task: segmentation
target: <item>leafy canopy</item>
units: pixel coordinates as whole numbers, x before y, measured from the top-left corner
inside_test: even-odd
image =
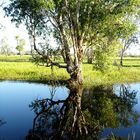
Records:
[[[85,48],[90,47],[101,48],[102,44],[106,44],[105,46],[109,48],[112,44],[120,38],[128,38],[136,28],[134,21],[140,14],[140,0],[29,0],[11,0],[11,4],[8,7],[4,8],[7,15],[12,17],[12,21],[17,23],[17,25],[23,22],[26,26],[28,30],[34,41],[33,45],[35,49],[39,54],[45,56],[39,45],[40,43],[36,44],[37,40],[35,37],[40,37],[44,39],[48,38],[51,33],[57,42],[62,54],[64,61],[68,67],[70,66],[73,70],[78,66],[79,62],[83,60],[83,57]],[[74,53],[73,56],[70,56],[70,49],[72,49]],[[101,51],[96,51],[101,54]],[[51,61],[50,59],[51,64],[55,64]],[[103,56],[99,58],[104,58]],[[48,58],[48,56],[44,58]],[[70,72],[71,70],[67,71]]]

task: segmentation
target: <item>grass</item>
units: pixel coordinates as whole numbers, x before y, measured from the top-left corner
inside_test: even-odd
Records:
[[[69,76],[65,69],[60,69],[56,67],[54,67],[53,75],[52,77],[52,72],[50,68],[41,66],[38,66],[31,62],[29,62],[30,57],[28,56],[21,56],[23,57],[17,56],[7,56],[9,57],[0,56],[0,66],[0,80],[22,80],[29,81],[46,82],[53,79],[61,81],[64,81],[68,79],[70,77]],[[105,85],[117,83],[123,83],[136,82],[140,81],[140,63],[139,59],[131,58],[132,59],[128,59],[124,60],[124,68],[123,66],[120,70],[118,67],[114,67],[108,71],[104,73],[102,73],[99,71],[93,70],[93,66],[89,64],[83,64],[83,68],[84,84],[85,87],[91,87],[97,85]],[[133,65],[137,65],[137,67],[135,66]]]
[[[119,70],[117,69],[119,68],[115,67],[114,68],[104,73],[98,72],[100,71],[90,70],[87,72],[84,71],[84,79],[85,83],[84,83],[86,87],[90,87],[94,85],[109,85],[121,83],[125,83],[138,82],[140,81],[140,68],[137,68],[133,67],[129,68],[125,67]],[[85,66],[85,69],[89,69],[88,66]]]
[[[0,62],[29,62],[31,57],[30,55],[24,55],[20,57],[19,55],[9,55],[11,56],[0,55]]]
[[[140,57],[124,57],[123,64],[124,67],[140,67]],[[119,65],[119,58],[117,58],[117,62]]]
[[[38,66],[30,62],[0,62],[0,79],[3,80],[20,80],[37,81],[47,81],[52,79],[52,73],[50,68],[41,66]],[[62,70],[55,68],[54,75],[54,79],[58,80],[62,79],[63,80],[68,78],[68,75],[65,70]]]

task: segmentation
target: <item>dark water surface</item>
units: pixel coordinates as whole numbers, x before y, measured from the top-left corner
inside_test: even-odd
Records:
[[[87,89],[71,90],[64,87],[49,86],[44,84],[40,84],[20,82],[2,81],[4,82],[0,82],[0,140],[21,140],[28,139],[26,140],[37,139],[57,139],[51,136],[56,136],[55,130],[59,136],[63,130],[64,139],[71,139],[72,137],[69,133],[75,134],[78,140],[79,133],[78,128],[80,130],[81,125],[78,124],[82,124],[82,132],[83,139],[85,139],[84,135],[88,130],[89,134],[89,139],[106,139],[107,137],[110,139],[113,137],[119,138],[140,140],[140,84],[138,83],[127,85],[117,85],[106,87],[95,87],[91,89]],[[84,94],[78,94],[78,97],[75,100],[75,95],[77,95],[75,92],[81,92]],[[79,123],[79,119],[82,122]]]

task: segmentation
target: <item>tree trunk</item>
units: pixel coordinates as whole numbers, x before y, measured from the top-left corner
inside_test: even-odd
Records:
[[[77,85],[77,87],[72,87],[74,86],[69,85],[70,93],[68,97],[63,105],[61,109],[63,110],[60,110],[64,113],[62,119],[58,122],[60,122],[59,125],[57,132],[57,138],[63,139],[62,138],[65,134],[69,134],[68,135],[70,139],[75,139],[84,138],[84,136],[88,136],[88,132],[87,123],[85,119],[85,117],[81,109],[81,99],[83,91],[83,86],[81,85]]]
[[[87,59],[87,63],[90,64],[92,64],[93,60],[93,57],[88,57]]]
[[[21,54],[23,53],[19,52],[20,57],[23,55]]]
[[[123,57],[121,56],[120,62],[120,66],[123,66]]]
[[[86,52],[87,58],[87,62],[88,64],[92,64],[94,56],[93,57],[93,52],[94,52],[92,47],[88,48],[87,48]]]
[[[83,80],[82,69],[82,63],[81,61],[75,69],[74,67],[70,74],[70,81],[74,83],[75,85],[76,83],[82,85],[83,84]]]
[[[120,66],[123,66],[123,60],[124,50],[122,48],[120,59]]]

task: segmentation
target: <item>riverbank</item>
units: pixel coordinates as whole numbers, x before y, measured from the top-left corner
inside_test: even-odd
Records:
[[[48,81],[53,80],[62,82],[67,80],[68,78],[69,80],[69,76],[65,69],[60,69],[56,67],[54,67],[53,73],[50,68],[42,66],[38,66],[33,63],[26,60],[25,62],[20,61],[14,62],[14,60],[11,62],[10,63],[7,58],[7,61],[1,61],[0,64],[0,80],[21,80],[35,82],[44,82],[48,83]],[[121,68],[115,67],[114,67],[108,71],[103,73],[99,71],[93,70],[93,66],[90,64],[83,64],[83,68],[84,86],[86,87],[90,87],[98,85],[110,85],[118,83],[125,83],[136,82],[140,81],[140,66],[138,66],[138,61],[139,63],[138,59],[136,63],[137,64],[137,68],[136,66],[126,65],[126,66]],[[126,62],[129,64],[131,63]],[[133,63],[134,65],[134,60]]]

